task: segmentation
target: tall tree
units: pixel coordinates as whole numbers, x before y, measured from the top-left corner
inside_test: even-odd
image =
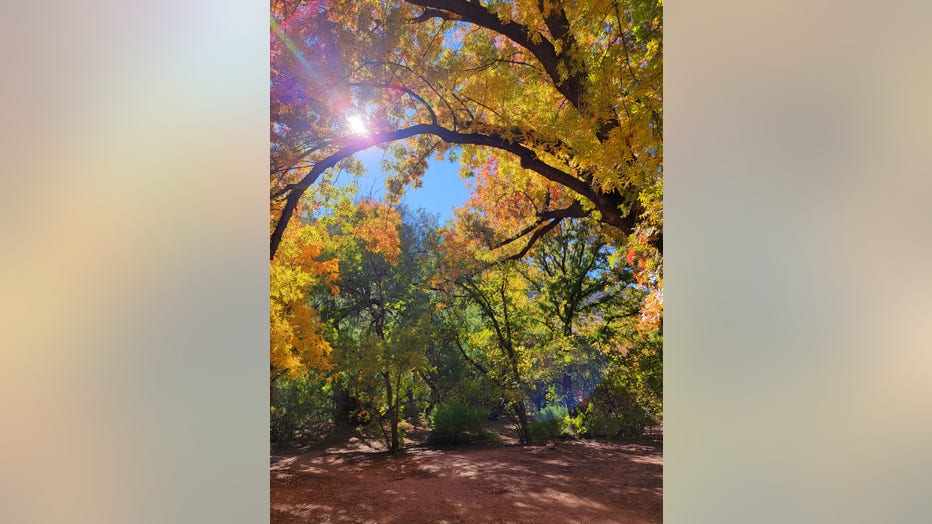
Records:
[[[338,273],[338,260],[321,256],[329,237],[318,228],[306,225],[291,228],[279,256],[270,263],[270,369],[272,382],[280,377],[299,378],[312,369],[327,370],[332,368],[328,358],[332,348],[323,335],[323,327],[317,311],[310,302],[310,296],[315,288],[331,284],[336,280]]]
[[[429,290],[425,284],[430,271],[436,237],[429,220],[372,200],[361,200],[353,214],[332,223],[342,229],[337,254],[341,267],[340,276],[336,282],[340,289],[339,295],[330,298],[323,309],[327,319],[340,333],[338,348],[343,357],[339,360],[356,381],[368,381],[372,390],[377,392],[381,415],[387,424],[386,442],[392,451],[399,451],[403,442],[399,429],[403,402],[426,363],[425,348],[429,343],[425,334],[429,332]]]
[[[460,308],[474,308],[478,322],[467,326],[463,339],[453,341],[471,364],[486,373],[488,377],[501,386],[505,399],[517,419],[519,440],[522,444],[531,443],[529,411],[527,405],[528,389],[533,372],[532,359],[541,339],[539,330],[542,326],[533,313],[527,284],[515,270],[516,261],[487,267],[475,274],[457,276],[454,280],[446,279],[439,286],[445,291],[447,299]],[[446,256],[463,256],[449,250]]]

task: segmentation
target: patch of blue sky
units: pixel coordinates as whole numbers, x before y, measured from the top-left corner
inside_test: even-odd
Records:
[[[470,196],[465,181],[459,174],[459,163],[452,163],[448,161],[439,161],[431,160],[422,180],[422,186],[418,188],[408,187],[402,200],[410,209],[423,209],[429,213],[437,215],[441,224],[452,218],[453,209],[464,205]],[[359,189],[359,197],[383,199],[387,191],[385,184],[386,176],[381,167],[383,152],[375,146],[356,154],[356,158],[360,160],[366,168],[366,175],[357,178],[342,172],[336,182],[339,186],[355,182]]]
[[[463,24],[459,22],[448,21],[447,26],[443,33],[444,37],[444,47],[457,51],[463,46],[462,38],[457,36],[457,29],[461,27]]]

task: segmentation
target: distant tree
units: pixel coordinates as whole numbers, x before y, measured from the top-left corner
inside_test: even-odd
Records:
[[[528,390],[533,371],[531,366],[532,355],[540,340],[540,323],[534,317],[526,283],[515,270],[515,261],[489,267],[476,274],[460,276],[453,280],[445,280],[440,285],[445,292],[446,299],[455,307],[475,310],[474,322],[465,326],[462,340],[456,341],[464,355],[476,367],[485,372],[490,379],[501,386],[506,402],[511,408],[518,423],[519,441],[523,443],[531,443],[529,412],[527,406]]]
[[[431,267],[430,258],[435,253],[429,220],[375,201],[361,200],[354,214],[331,222],[342,229],[335,253],[340,263],[340,275],[336,282],[341,293],[330,298],[322,308],[329,322],[339,332],[337,348],[343,373],[355,381],[367,383],[369,391],[375,394],[380,417],[387,423],[386,442],[392,451],[398,451],[403,444],[399,428],[404,402],[426,364],[425,347],[429,345],[430,295],[425,283]]]

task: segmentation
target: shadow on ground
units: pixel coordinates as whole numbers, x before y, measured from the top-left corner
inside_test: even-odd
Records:
[[[655,437],[635,442],[561,441],[549,446],[518,446],[435,449],[415,445],[399,455],[390,455],[377,445],[355,438],[346,443],[295,453],[276,454],[271,457],[271,523],[340,522],[520,522],[639,523],[662,522],[662,438]]]

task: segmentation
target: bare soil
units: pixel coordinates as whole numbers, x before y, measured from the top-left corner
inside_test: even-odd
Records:
[[[271,522],[275,524],[319,522],[414,523],[472,522],[571,523],[653,523],[662,521],[662,436],[627,442],[584,440],[557,441],[541,446],[514,446],[515,439],[503,432],[500,438],[463,447],[440,449],[427,447],[417,440],[424,435],[409,435],[409,447],[399,455],[388,454],[381,443],[357,436],[341,444],[277,452],[271,456]]]

